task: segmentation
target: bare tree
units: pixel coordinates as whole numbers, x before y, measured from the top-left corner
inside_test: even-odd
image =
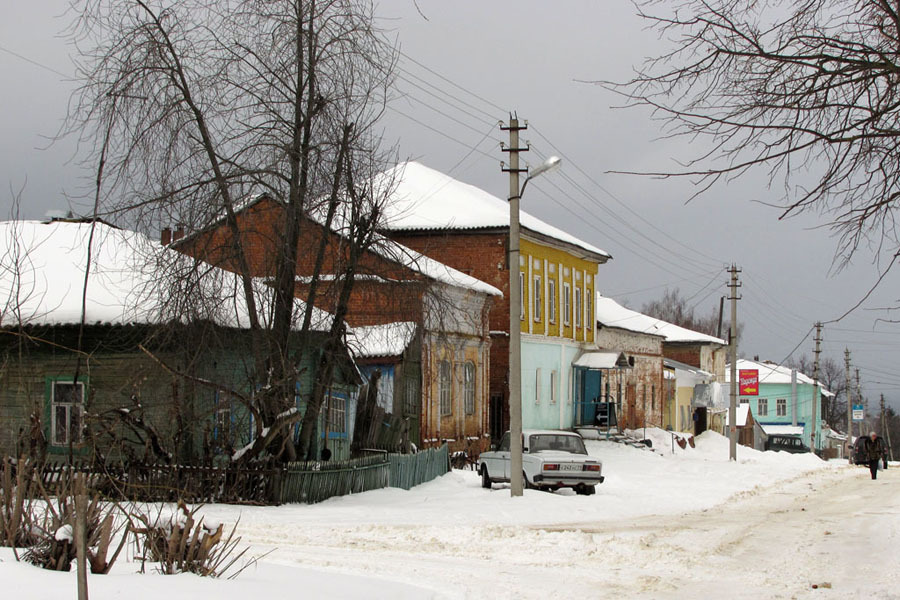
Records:
[[[682,296],[678,287],[671,290],[666,289],[662,298],[650,301],[644,304],[639,312],[674,324],[688,329],[716,337],[718,328],[719,318],[718,308],[713,308],[708,314],[699,316],[695,314],[695,307],[689,304],[689,299]]]
[[[297,305],[295,297],[302,230],[309,218],[323,225],[323,232],[337,231],[346,243],[326,262],[326,232],[317,248],[304,249],[317,256],[313,287],[327,262],[344,287],[329,308],[334,316],[313,377],[313,394],[303,418],[300,453],[308,453],[314,424],[336,359],[343,351],[343,322],[359,259],[372,239],[389,188],[372,184],[375,174],[383,170],[390,152],[384,152],[374,128],[388,98],[396,52],[374,24],[373,7],[368,0],[237,0],[219,1],[85,0],[77,4],[77,18],[72,34],[80,55],[79,74],[84,82],[71,103],[70,127],[103,158],[105,178],[98,199],[98,214],[152,232],[174,221],[199,231],[215,226],[227,232],[225,245],[192,249],[197,262],[164,275],[178,280],[172,311],[190,311],[207,270],[200,261],[214,261],[239,275],[238,292],[251,334],[253,363],[243,395],[234,390],[254,416],[255,440],[241,460],[250,460],[267,452],[288,461],[296,457],[289,426],[302,418],[293,405],[299,364],[306,351],[314,304]],[[276,228],[268,232],[264,259],[240,221],[242,209],[261,193],[275,200],[283,209]],[[273,293],[260,296],[258,278],[263,278]]]
[[[836,260],[841,267],[863,243],[873,244],[876,256],[887,257],[880,280],[897,259],[900,248],[895,219],[900,193],[900,129],[898,123],[900,92],[900,6],[883,0],[804,0],[796,3],[779,0],[684,0],[674,3],[651,0],[639,3],[639,13],[673,44],[669,51],[646,62],[630,82],[602,84],[626,97],[630,104],[647,106],[669,123],[668,135],[710,142],[680,171],[654,174],[698,179],[701,193],[719,181],[735,178],[758,166],[767,171],[771,182],[783,182],[782,218],[807,210],[825,214],[839,240]]]

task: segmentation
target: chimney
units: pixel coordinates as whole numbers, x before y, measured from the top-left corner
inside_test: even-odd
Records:
[[[184,237],[185,232],[184,231],[184,224],[179,223],[174,233],[172,240],[174,242],[179,240]]]
[[[163,246],[167,246],[171,243],[172,239],[172,231],[170,227],[166,227],[161,230],[161,243]]]

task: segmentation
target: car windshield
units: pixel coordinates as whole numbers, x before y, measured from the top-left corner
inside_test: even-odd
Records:
[[[531,453],[550,450],[567,452],[575,454],[587,454],[583,441],[580,436],[559,434],[535,434],[530,436],[529,452]]]

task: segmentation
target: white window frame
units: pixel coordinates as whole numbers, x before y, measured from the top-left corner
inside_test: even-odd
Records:
[[[346,416],[347,398],[329,394],[328,399],[328,414],[327,428],[328,432],[338,434],[347,433],[347,423]]]
[[[777,398],[776,401],[776,416],[787,416],[787,399],[783,398]]]
[[[575,327],[582,327],[583,317],[582,292],[581,288],[576,286],[575,291],[575,304],[574,308],[575,312]]]
[[[450,361],[443,360],[438,362],[438,384],[439,406],[441,417],[452,416],[452,367]]]
[[[83,444],[83,436],[85,385],[83,381],[75,382],[71,380],[52,380],[51,385],[50,414],[51,432],[51,446],[64,446]],[[74,386],[80,390],[80,398],[76,401],[57,399],[57,386]],[[59,411],[63,411],[64,430],[60,432],[57,426]],[[72,416],[77,412],[77,420],[74,424]],[[73,427],[77,429],[73,433]]]
[[[463,374],[464,411],[467,415],[471,415],[475,414],[476,382],[476,368],[474,362],[468,361],[464,363]]]
[[[541,368],[537,368],[535,371],[535,404],[539,406],[541,399]]]
[[[557,305],[556,296],[556,280],[553,278],[548,278],[548,311],[549,323],[556,323],[556,309]]]
[[[570,325],[571,321],[571,285],[567,282],[563,284],[564,293],[563,310],[563,322],[566,326]]]
[[[558,398],[558,391],[559,379],[557,370],[552,370],[550,374],[550,404],[553,405],[557,404]]]
[[[768,398],[759,398],[757,402],[757,416],[768,416]]]
[[[524,284],[525,274],[524,272],[520,271],[519,274],[520,300],[520,320],[525,321],[525,295],[526,289]]]
[[[594,323],[592,312],[592,297],[593,295],[590,290],[586,290],[585,295],[586,317],[586,323],[589,327],[589,328],[593,329]]]
[[[533,319],[535,322],[539,322],[543,319],[542,308],[542,281],[540,275],[533,275],[533,298],[532,303],[533,311]]]

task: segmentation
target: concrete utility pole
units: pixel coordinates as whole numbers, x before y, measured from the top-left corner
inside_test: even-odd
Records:
[[[884,395],[881,394],[880,406],[881,408],[881,421],[882,435],[885,437],[887,445],[889,449],[890,456],[890,460],[893,461],[893,450],[890,435],[890,429],[887,422],[887,417],[885,412]]]
[[[859,368],[855,368],[856,388],[856,396],[857,402],[864,403],[861,395],[860,376]],[[865,430],[865,419],[867,418],[868,412],[867,406],[864,406],[863,420],[860,421],[858,426],[859,432],[859,436],[863,436],[867,434]]]
[[[521,195],[519,184],[519,173],[528,171],[519,167],[519,153],[529,149],[519,147],[519,131],[526,129],[527,125],[520,126],[517,118],[511,115],[508,128],[501,125],[501,130],[509,132],[509,146],[501,150],[509,153],[509,166],[501,169],[509,174],[509,208],[510,212],[508,260],[509,275],[509,376],[510,458],[510,473],[511,497],[523,496],[522,435],[521,362],[521,320],[520,307],[521,303],[519,258],[520,254],[519,207]]]
[[[737,378],[737,347],[738,343],[737,324],[737,301],[739,297],[736,290],[742,285],[738,282],[738,274],[742,271],[733,263],[730,269],[731,279],[729,284],[731,305],[731,332],[730,347],[731,373],[730,400],[728,416],[729,420],[729,454],[730,460],[736,461],[737,437],[736,417],[738,385]]]
[[[845,360],[846,390],[845,388],[847,407],[847,452],[848,462],[852,461],[852,407],[850,369],[850,352],[848,348],[845,348]]]
[[[522,496],[524,486],[522,460],[523,447],[522,430],[521,367],[521,321],[520,258],[520,241],[519,208],[521,197],[529,181],[538,176],[553,171],[561,166],[561,158],[552,155],[528,175],[519,188],[519,173],[528,171],[528,168],[520,168],[519,153],[529,151],[529,146],[519,148],[519,131],[527,129],[527,123],[520,126],[517,117],[510,115],[509,127],[501,126],[501,130],[509,131],[510,139],[509,146],[501,149],[509,153],[510,161],[509,167],[501,164],[502,172],[509,172],[509,204],[510,208],[509,245],[508,253],[509,257],[509,374],[510,456],[510,484],[512,497]]]
[[[822,323],[818,321],[815,325],[816,331],[814,357],[814,384],[812,398],[812,416],[811,439],[811,452],[815,453],[817,446],[817,410],[819,406],[819,363],[821,348],[820,350]]]

